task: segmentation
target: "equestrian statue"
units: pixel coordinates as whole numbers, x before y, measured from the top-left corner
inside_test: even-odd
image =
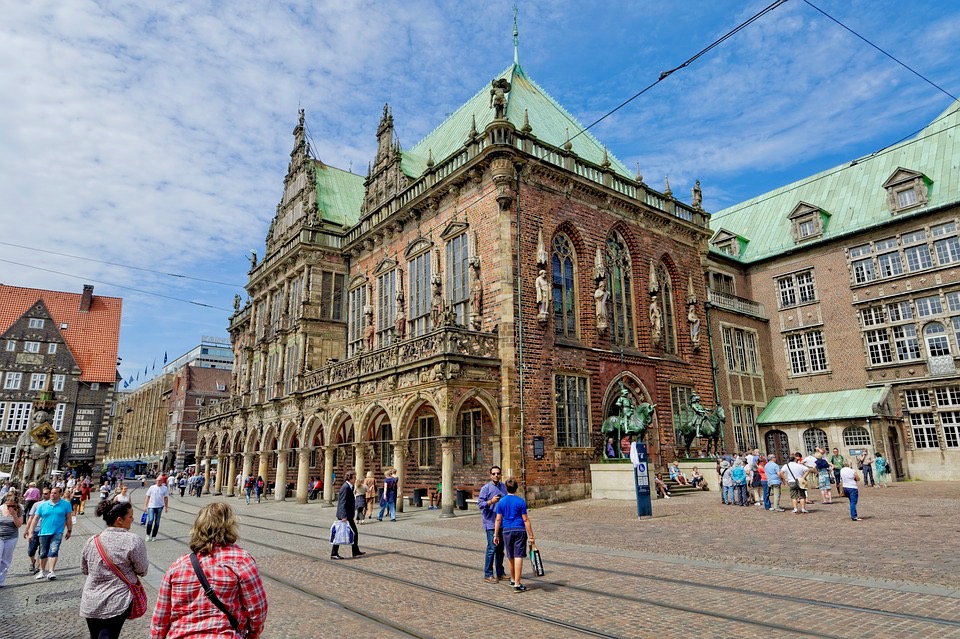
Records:
[[[706,453],[715,455],[719,454],[719,441],[722,431],[722,425],[725,421],[725,414],[722,406],[718,405],[713,411],[708,411],[702,404],[700,398],[695,392],[691,397],[689,406],[695,414],[677,429],[684,439],[685,456],[690,459],[690,447],[694,439],[701,438],[708,439]]]
[[[650,423],[652,422],[656,405],[645,402],[641,402],[638,407],[634,407],[629,391],[620,381],[620,397],[616,400],[616,404],[619,409],[619,415],[612,415],[602,422],[601,430],[605,438],[612,437],[617,444],[615,450],[620,451],[619,443],[624,436],[629,436],[632,441],[638,441],[643,439]]]

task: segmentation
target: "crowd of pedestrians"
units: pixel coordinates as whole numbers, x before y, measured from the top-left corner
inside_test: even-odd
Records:
[[[804,456],[800,451],[795,453],[781,466],[773,454],[762,456],[757,449],[748,454],[722,455],[718,458],[717,474],[721,489],[721,504],[735,506],[757,506],[772,512],[786,512],[781,505],[781,495],[785,486],[794,513],[800,515],[808,514],[807,504],[815,504],[815,491],[819,491],[822,505],[836,504],[833,491],[837,491],[836,496],[848,498],[851,521],[861,521],[857,513],[860,482],[865,487],[886,487],[889,481],[890,465],[880,452],[874,456],[865,451],[852,458],[845,458],[836,447],[830,452],[819,448],[811,455]]]

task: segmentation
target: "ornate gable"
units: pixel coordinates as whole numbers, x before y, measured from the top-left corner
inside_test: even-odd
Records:
[[[385,258],[378,264],[374,270],[374,276],[376,277],[397,267],[398,263],[397,261],[391,258]]]
[[[441,239],[446,240],[459,235],[466,231],[470,226],[465,222],[454,219],[450,221],[440,235]]]
[[[405,251],[404,254],[405,258],[409,260],[418,255],[429,250],[433,247],[433,242],[424,237],[418,237],[412,241]]]

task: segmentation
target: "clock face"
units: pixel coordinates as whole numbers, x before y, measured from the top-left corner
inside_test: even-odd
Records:
[[[56,443],[58,437],[56,433],[49,422],[45,422],[32,430],[30,434],[37,443],[44,447],[48,447]]]

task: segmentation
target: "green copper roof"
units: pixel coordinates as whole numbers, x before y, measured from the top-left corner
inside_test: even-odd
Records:
[[[758,425],[769,425],[804,422],[873,417],[878,416],[873,406],[880,402],[887,388],[859,389],[799,395],[789,395],[773,398],[756,420]]]
[[[354,225],[358,222],[360,210],[364,195],[364,178],[360,176],[325,164],[317,159],[314,163],[316,170],[316,179],[317,201],[323,220],[337,224],[348,226]]]
[[[507,96],[507,118],[518,130],[523,126],[525,109],[534,135],[540,140],[561,148],[568,136],[572,137],[584,128],[581,124],[531,79],[527,76],[519,64],[513,64],[495,78],[505,78],[511,82],[511,89]],[[474,117],[477,131],[482,132],[494,118],[494,111],[490,104],[490,85],[488,84],[411,149],[403,152],[402,168],[407,175],[418,178],[426,169],[427,160],[431,152],[435,162],[439,163],[461,148],[467,139]],[[572,140],[572,151],[585,160],[598,164],[603,161],[604,148],[588,131]],[[632,174],[618,159],[608,152],[611,170],[625,177],[632,178]]]
[[[884,183],[900,168],[922,173],[930,181],[927,204],[898,214],[896,218],[908,218],[944,205],[960,202],[960,144],[957,140],[957,127],[960,123],[960,102],[956,102],[915,137],[881,152],[812,176],[715,213],[710,220],[714,232],[722,228],[748,239],[739,256],[741,262],[751,262],[773,256],[798,246],[791,233],[792,224],[788,217],[800,202],[806,202],[825,211],[822,237],[803,242],[803,246],[830,241],[839,236],[866,229],[888,222],[894,217],[887,207]]]

